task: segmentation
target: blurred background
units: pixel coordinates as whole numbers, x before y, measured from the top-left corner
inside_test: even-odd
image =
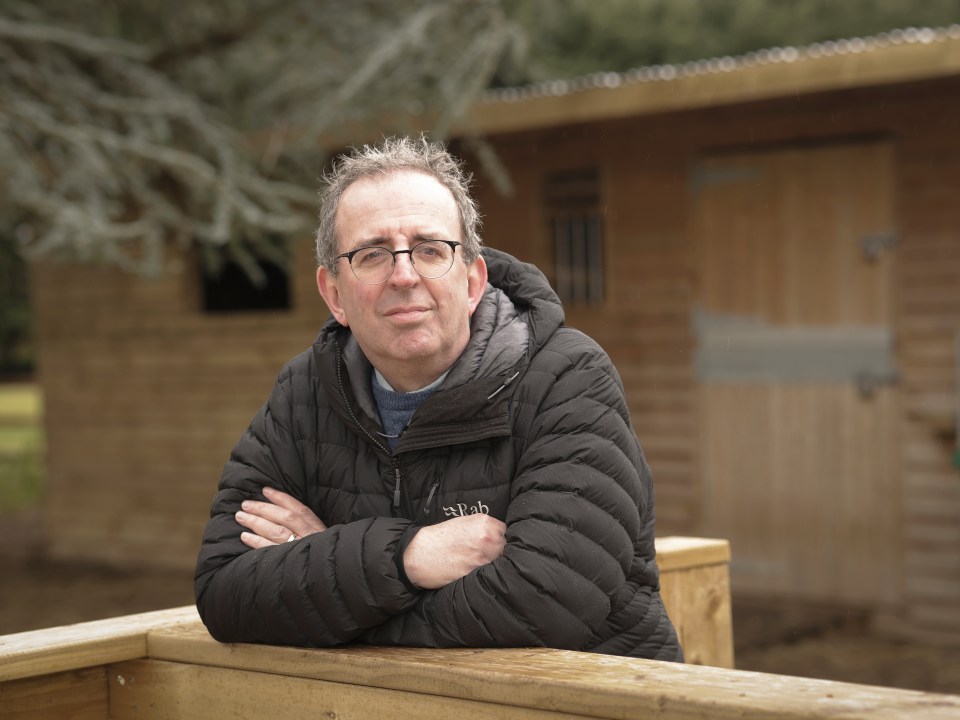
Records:
[[[729,538],[737,663],[740,668],[960,693],[960,202],[960,0],[601,0],[360,0],[213,0],[209,2],[3,1],[0,14],[0,634],[192,603],[192,565],[221,466],[287,360],[309,344],[327,314],[314,288],[311,242],[319,177],[336,151],[393,133],[425,132],[449,143],[474,172],[486,243],[541,266],[564,301],[568,320],[607,348],[623,377],[637,433],[655,472],[659,533]]]

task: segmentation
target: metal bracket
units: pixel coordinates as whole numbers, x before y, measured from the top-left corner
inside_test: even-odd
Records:
[[[855,379],[855,383],[857,387],[861,398],[866,400],[872,398],[878,389],[884,386],[897,384],[900,376],[896,373],[886,374],[882,374],[867,372],[857,373]]]
[[[867,259],[872,262],[876,262],[879,258],[882,252],[895,246],[898,241],[898,233],[892,232],[880,233],[866,235],[860,238],[860,243],[863,251]]]

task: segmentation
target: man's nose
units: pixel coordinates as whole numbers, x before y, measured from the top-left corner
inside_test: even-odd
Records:
[[[419,279],[419,275],[413,266],[411,253],[404,253],[395,255],[394,260],[394,267],[390,280],[393,284],[400,285],[408,285],[415,284]]]

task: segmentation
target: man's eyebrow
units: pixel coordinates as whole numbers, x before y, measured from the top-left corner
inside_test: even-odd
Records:
[[[374,246],[385,245],[389,244],[389,240],[387,238],[380,236],[375,236],[370,238],[363,238],[354,243],[348,252],[361,248]]]
[[[367,238],[363,238],[354,243],[348,252],[362,248],[369,247],[387,245],[391,244],[389,238],[381,236],[375,236]],[[426,241],[445,241],[448,239],[446,233],[438,231],[431,231],[427,231],[415,233],[411,238],[414,243]]]

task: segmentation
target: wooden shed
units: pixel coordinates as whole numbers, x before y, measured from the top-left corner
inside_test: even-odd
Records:
[[[955,466],[960,312],[960,27],[888,35],[497,91],[476,106],[459,132],[487,136],[508,173],[513,191],[504,196],[477,164],[485,242],[542,266],[566,301],[568,322],[589,332],[609,351],[624,379],[637,431],[656,475],[659,534],[693,534],[731,539],[733,592],[862,608],[891,631],[938,642],[960,643],[960,470]],[[46,393],[49,459],[46,524],[53,556],[189,567],[221,466],[284,361],[309,344],[326,314],[314,288],[309,241],[296,246],[285,304],[277,309],[226,313],[206,311],[197,262],[188,251],[177,254],[174,272],[147,282],[104,268],[38,263],[33,279],[41,378]]]

